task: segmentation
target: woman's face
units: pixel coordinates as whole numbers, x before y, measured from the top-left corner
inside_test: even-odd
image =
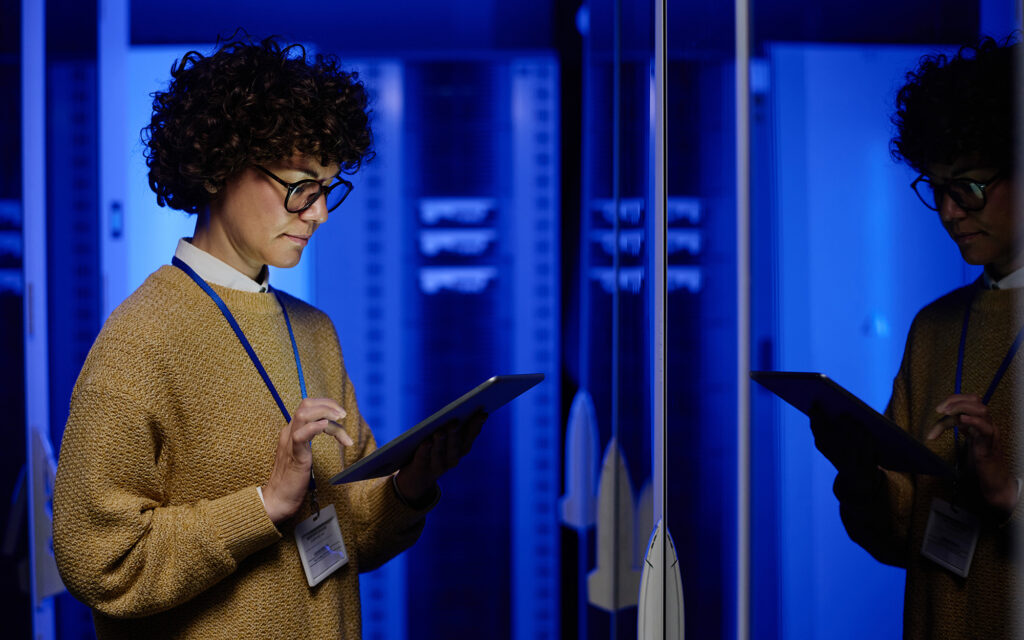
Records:
[[[209,224],[203,235],[202,248],[250,277],[257,278],[264,265],[291,267],[298,263],[305,247],[320,224],[326,221],[328,215],[324,198],[320,197],[308,208],[298,214],[285,210],[286,187],[254,167],[249,167],[229,180],[210,205]],[[287,183],[313,178],[326,186],[339,174],[339,165],[324,166],[316,159],[301,153],[264,167]]]
[[[936,165],[929,168],[928,174],[934,183],[939,184],[956,179],[966,179],[985,183],[998,174],[1003,176],[992,182],[985,192],[985,207],[976,211],[965,211],[948,195],[944,196],[939,204],[939,213],[943,226],[957,245],[965,262],[974,265],[984,265],[993,277],[1000,278],[1024,266],[1024,227],[1013,203],[1014,189],[1013,171],[1001,172],[995,168],[957,163],[953,165]]]

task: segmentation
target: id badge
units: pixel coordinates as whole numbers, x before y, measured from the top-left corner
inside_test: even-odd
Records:
[[[329,505],[319,511],[319,518],[315,514],[297,525],[295,529],[295,540],[309,587],[314,587],[349,561],[338,522],[334,505]]]
[[[962,508],[953,506],[941,499],[934,498],[926,528],[921,553],[927,558],[960,576],[967,578],[980,530],[979,521],[976,516]]]

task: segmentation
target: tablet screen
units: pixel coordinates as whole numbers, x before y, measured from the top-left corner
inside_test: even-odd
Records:
[[[405,432],[335,476],[330,480],[333,485],[389,475],[397,470],[411,459],[420,443],[442,426],[453,420],[463,420],[482,410],[489,415],[523,393],[540,383],[545,377],[540,373],[494,376],[464,394]]]
[[[952,467],[906,431],[846,389],[823,374],[815,372],[790,372],[754,371],[749,374],[756,381],[802,412],[808,415],[816,411],[831,419],[844,418],[869,432],[878,449],[878,465],[890,470],[949,476],[953,474]]]

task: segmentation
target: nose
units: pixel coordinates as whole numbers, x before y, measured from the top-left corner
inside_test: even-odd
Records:
[[[967,211],[960,206],[949,193],[943,193],[939,207],[940,218],[945,222],[953,222],[967,217]]]
[[[321,224],[327,220],[328,214],[326,203],[326,198],[321,195],[306,209],[299,213],[299,217],[304,221],[313,223],[317,225]]]

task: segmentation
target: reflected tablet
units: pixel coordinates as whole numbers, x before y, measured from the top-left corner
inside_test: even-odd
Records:
[[[362,459],[333,477],[330,483],[339,484],[390,475],[411,459],[420,443],[449,421],[466,419],[481,410],[489,415],[515,398],[541,382],[545,378],[542,373],[529,374],[501,375],[492,377]]]
[[[878,462],[881,467],[895,471],[947,476],[954,475],[952,467],[910,434],[824,374],[811,372],[787,372],[751,371],[750,377],[808,416],[815,410],[829,419],[848,419],[868,431],[878,448]]]

